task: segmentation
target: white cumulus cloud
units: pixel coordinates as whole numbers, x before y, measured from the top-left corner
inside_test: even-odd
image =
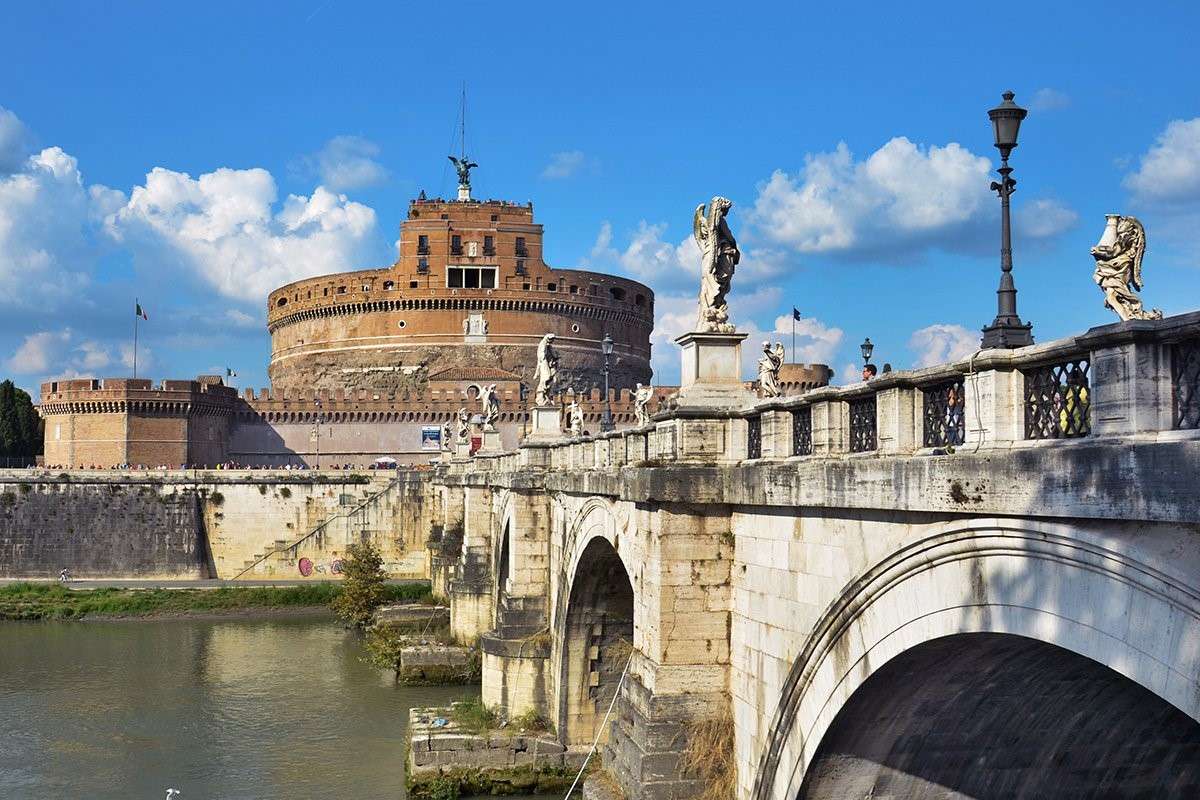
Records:
[[[0,175],[10,174],[19,170],[32,150],[33,137],[31,133],[21,120],[10,110],[0,107]]]
[[[1073,227],[1078,220],[1078,213],[1056,200],[1048,198],[1040,198],[1028,203],[1018,205],[1014,213],[1014,225],[1017,235],[1037,239],[1049,239]]]
[[[1169,123],[1151,148],[1141,156],[1138,169],[1124,178],[1124,186],[1133,192],[1135,202],[1147,204],[1164,204],[1187,205],[1200,202],[1200,117],[1187,120],[1175,120]]]
[[[5,362],[5,368],[18,375],[45,378],[76,377],[84,376],[99,377],[101,370],[120,364],[128,368],[132,360],[132,346],[128,344],[117,346],[118,353],[114,355],[112,347],[92,339],[82,339],[70,327],[59,330],[39,331],[25,336],[21,343]],[[139,348],[139,365],[149,364],[149,354],[146,348]]]
[[[141,257],[182,267],[228,297],[259,302],[273,288],[296,279],[350,268],[363,256],[366,243],[375,226],[374,210],[320,186],[309,197],[289,195],[276,210],[276,184],[270,173],[262,169],[220,169],[195,178],[157,166],[147,176],[145,184],[134,188],[126,204],[106,219],[107,230],[118,241],[127,242]]]
[[[366,138],[350,135],[340,135],[331,139],[316,153],[302,159],[303,172],[318,177],[322,185],[336,192],[364,188],[384,182],[388,176],[388,171],[376,158],[380,152],[380,146]]]
[[[1031,110],[1041,112],[1059,110],[1066,108],[1070,105],[1070,97],[1063,91],[1048,87],[1044,87],[1035,91],[1029,104]]]
[[[48,302],[74,295],[91,280],[88,274],[97,254],[94,237],[94,222],[98,215],[109,209],[120,194],[101,186],[85,188],[76,160],[57,147],[49,147],[28,158],[11,174],[0,177],[0,305],[44,307]]]
[[[920,368],[950,362],[966,358],[979,349],[981,337],[980,333],[956,324],[937,323],[914,331],[909,340],[908,346],[916,355],[913,367]]]
[[[615,269],[660,291],[668,292],[695,289],[698,293],[701,267],[701,253],[692,235],[688,235],[676,243],[666,236],[667,226],[664,222],[652,224],[643,220],[631,234],[624,250],[614,246],[612,226],[608,221],[603,222],[594,244],[583,266],[601,269]],[[773,249],[742,247],[742,255],[733,280],[733,293],[755,290],[763,280],[775,277],[784,270],[783,254]]]
[[[756,236],[799,253],[816,254],[871,255],[894,258],[935,247],[951,250],[978,239],[999,209],[988,188],[992,163],[957,144],[921,146],[904,137],[895,137],[860,162],[843,142],[832,152],[806,156],[805,166],[795,176],[778,169],[760,189],[749,220]]]
[[[587,159],[584,152],[577,150],[559,152],[552,154],[549,162],[540,174],[543,179],[553,180],[569,178],[579,173],[587,164]]]

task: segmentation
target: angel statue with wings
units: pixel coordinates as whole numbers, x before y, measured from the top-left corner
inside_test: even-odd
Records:
[[[758,363],[759,386],[762,397],[767,398],[781,397],[782,391],[780,384],[780,371],[785,359],[785,352],[782,342],[777,342],[774,346],[768,341],[764,341],[762,347],[763,353]]]
[[[460,188],[470,188],[470,170],[478,166],[478,164],[470,161],[465,155],[462,159],[457,158],[453,156],[448,156],[449,160],[453,163],[458,175]]]
[[[1096,261],[1094,280],[1105,294],[1105,305],[1114,311],[1123,322],[1132,319],[1161,319],[1163,315],[1157,308],[1146,312],[1141,299],[1136,292],[1143,288],[1142,273],[1142,263],[1146,245],[1146,234],[1140,221],[1136,217],[1111,214],[1107,216],[1106,230],[1097,244],[1090,252]]]
[[[495,424],[499,417],[500,411],[500,400],[497,388],[497,384],[492,383],[484,388],[481,397],[481,402],[483,407],[484,429],[488,431],[495,431]]]
[[[731,280],[740,258],[740,252],[726,222],[726,217],[732,205],[731,200],[718,196],[712,198],[707,209],[703,203],[697,206],[694,215],[694,237],[702,252],[702,268],[697,331],[729,333],[735,330],[729,319],[726,297],[730,289]]]
[[[537,351],[535,402],[538,406],[547,406],[552,404],[557,389],[558,361],[558,355],[552,344],[556,337],[551,333],[544,335],[539,343]]]

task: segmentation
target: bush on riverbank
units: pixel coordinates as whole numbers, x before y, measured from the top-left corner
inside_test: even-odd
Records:
[[[223,587],[212,589],[141,589],[119,588],[70,589],[60,584],[42,583],[19,583],[0,587],[0,620],[22,620],[77,619],[92,616],[134,617],[196,613],[219,613],[250,609],[268,609],[330,606],[342,592],[341,584],[323,582],[289,587]],[[420,601],[431,593],[427,583],[384,585],[384,602]]]
[[[347,556],[342,563],[344,579],[342,583],[343,590],[331,602],[332,610],[347,623],[359,629],[364,629],[373,621],[375,612],[379,607],[388,601],[386,594],[386,576],[381,552],[372,542],[350,544],[347,548]]]

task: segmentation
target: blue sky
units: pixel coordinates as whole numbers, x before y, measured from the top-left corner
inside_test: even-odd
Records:
[[[29,388],[50,375],[127,375],[135,293],[152,317],[141,327],[140,372],[160,379],[234,367],[243,386],[266,386],[265,294],[272,286],[306,275],[389,264],[406,202],[418,192],[451,194],[450,153],[462,82],[469,92],[467,148],[477,162],[476,195],[535,202],[551,264],[620,271],[648,282],[658,292],[657,381],[677,381],[678,359],[671,338],[691,323],[698,267],[689,239],[691,209],[717,193],[735,201],[731,220],[745,256],[730,297],[733,317],[756,338],[778,327],[790,352],[790,308],[803,311],[797,359],[827,361],[846,379],[865,335],[876,343],[876,361],[902,368],[965,354],[995,312],[999,203],[986,191],[996,159],[986,112],[1009,87],[1030,111],[1015,154],[1016,272],[1020,310],[1040,342],[1114,320],[1091,281],[1090,248],[1110,212],[1137,214],[1148,228],[1146,304],[1177,314],[1200,305],[1200,100],[1196,3],[1159,3],[1153,12],[1115,3],[1051,4],[838,4],[366,4],[313,0],[299,3],[29,3],[5,7],[0,97],[0,371]]]

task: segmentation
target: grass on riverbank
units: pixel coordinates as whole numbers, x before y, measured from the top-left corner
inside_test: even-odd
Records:
[[[326,607],[342,591],[338,583],[320,583],[283,587],[223,587],[212,589],[152,589],[106,588],[74,590],[52,583],[18,583],[0,587],[0,620],[67,620],[95,616],[126,617],[168,616],[192,613],[219,613],[243,610],[313,607]],[[423,601],[431,594],[428,583],[386,585],[385,603]]]

